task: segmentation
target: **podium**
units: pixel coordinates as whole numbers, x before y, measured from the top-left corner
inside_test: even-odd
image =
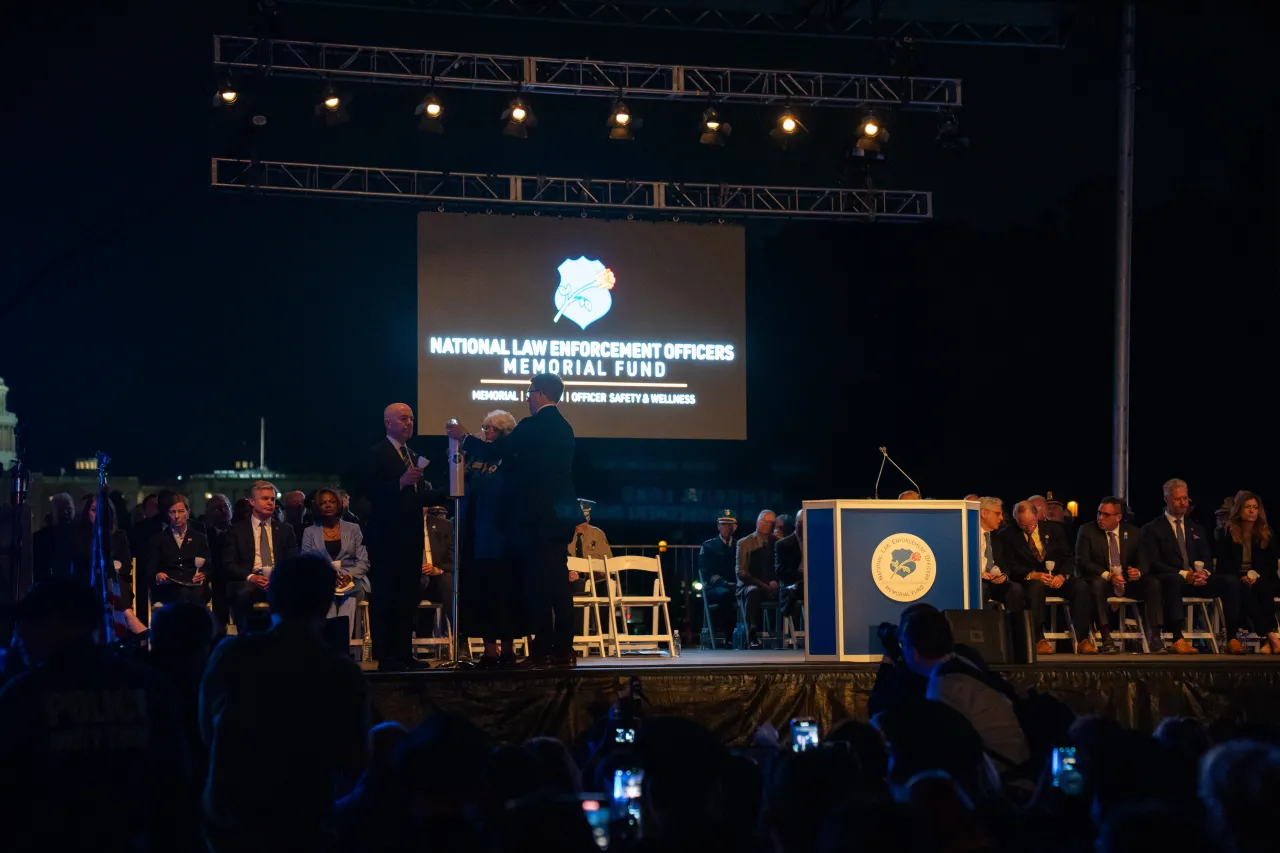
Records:
[[[805,563],[806,661],[878,661],[884,653],[876,632],[882,622],[898,623],[902,609],[913,603],[928,603],[940,610],[981,608],[979,503],[960,500],[821,500],[803,502]]]

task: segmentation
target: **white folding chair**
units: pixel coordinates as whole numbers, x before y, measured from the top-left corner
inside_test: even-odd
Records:
[[[426,637],[417,636],[416,626],[411,645],[411,654],[419,660],[433,648],[438,656],[441,647],[447,652],[452,642],[452,627],[449,618],[445,615],[443,603],[422,599],[418,605],[418,611],[427,610],[433,612],[433,618],[434,636]]]
[[[484,654],[483,638],[477,637],[468,637],[468,646],[467,651],[471,657],[479,658]],[[523,655],[527,655],[528,637],[520,637],[513,640],[513,653],[518,656]]]
[[[607,601],[599,597],[596,591],[597,587],[594,575],[598,562],[589,557],[567,557],[567,571],[577,573],[579,579],[585,579],[585,594],[573,596],[573,608],[581,613],[581,630],[573,637],[573,647],[583,658],[588,656],[592,647],[596,648],[601,658],[607,656],[604,625],[601,619],[600,606]],[[592,634],[593,623],[596,630]]]
[[[1185,627],[1182,632],[1184,638],[1190,640],[1200,639],[1208,641],[1213,654],[1220,654],[1216,626],[1222,621],[1222,605],[1218,598],[1190,597],[1183,595],[1183,603],[1186,609]],[[1197,608],[1202,617],[1204,630],[1196,630],[1195,619]]]
[[[784,618],[783,629],[783,648],[792,648],[796,649],[803,648],[806,643],[806,632],[804,628],[804,613],[802,608],[799,620],[800,629],[796,629],[796,621],[789,616]]]
[[[605,559],[605,567],[609,592],[609,606],[615,639],[614,646],[616,655],[620,656],[624,646],[631,649],[660,648],[664,642],[670,655],[675,656],[668,605],[670,601],[665,590],[659,557],[622,556]],[[650,634],[631,634],[626,630],[625,617],[621,617],[621,611],[628,607],[647,607],[651,609]],[[646,595],[630,595],[625,593],[622,578],[623,572],[634,572],[652,576],[651,594]],[[620,629],[618,618],[624,618]]]
[[[1059,596],[1046,596],[1045,601],[1049,623],[1044,632],[1044,638],[1049,641],[1070,640],[1073,653],[1077,650],[1077,640],[1070,610],[1066,605],[1065,599]],[[1057,625],[1057,614],[1060,607],[1065,617],[1066,631],[1059,631]]]
[[[1150,653],[1150,649],[1142,617],[1141,608],[1136,600],[1128,597],[1113,597],[1107,599],[1108,604],[1117,608],[1118,629],[1110,632],[1112,639],[1121,641],[1121,650],[1124,650],[1123,642],[1127,640],[1138,640],[1144,654]],[[1094,635],[1101,643],[1101,633],[1095,631]],[[1135,630],[1130,630],[1131,625]]]
[[[349,648],[359,662],[367,662],[372,660],[371,649],[371,632],[369,618],[370,608],[367,600],[359,600],[355,617],[356,632],[349,640]],[[335,596],[339,601],[343,596]]]

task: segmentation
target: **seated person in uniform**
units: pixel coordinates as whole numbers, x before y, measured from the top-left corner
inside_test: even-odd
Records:
[[[704,598],[713,623],[713,633],[728,638],[736,621],[736,609],[734,604],[736,569],[736,543],[733,535],[737,527],[736,517],[731,509],[724,509],[717,519],[718,535],[703,542],[698,555],[698,572]]]
[[[591,524],[591,511],[596,502],[579,497],[578,502],[585,520],[576,526],[573,538],[568,545],[568,557],[590,558],[600,562],[599,571],[593,572],[596,581],[604,579],[603,560],[614,556],[606,536],[601,529]],[[585,595],[587,591],[587,578],[579,576],[577,572],[569,571],[569,579],[573,596]]]
[[[183,495],[176,495],[168,511],[168,527],[152,536],[148,544],[148,575],[152,582],[151,600],[156,603],[167,603],[184,600],[204,604],[208,602],[211,594],[209,580],[204,570],[211,554],[206,536],[191,529],[189,500]]]

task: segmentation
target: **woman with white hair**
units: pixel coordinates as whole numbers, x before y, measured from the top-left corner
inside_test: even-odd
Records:
[[[461,507],[462,546],[461,551],[463,594],[459,596],[459,621],[466,634],[484,638],[484,653],[477,665],[483,669],[515,663],[514,638],[526,633],[522,625],[520,595],[523,586],[516,575],[515,562],[506,551],[506,544],[499,525],[499,505],[502,487],[502,461],[467,460],[465,471],[465,495]],[[480,437],[487,443],[513,432],[517,423],[508,411],[496,410],[487,414],[481,425]]]

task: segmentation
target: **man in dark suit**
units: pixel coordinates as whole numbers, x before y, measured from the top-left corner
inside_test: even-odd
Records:
[[[775,575],[780,585],[779,596],[779,611],[783,616],[798,619],[804,598],[803,555],[803,508],[794,516],[794,526],[791,532],[778,540],[774,547],[774,561]]]
[[[168,511],[174,502],[175,494],[172,490],[163,489],[155,497],[155,513],[139,521],[130,532],[130,552],[135,555],[147,555],[151,537],[167,528],[168,521]],[[145,622],[148,615],[149,583],[135,583],[135,610],[140,619]],[[140,568],[145,579],[145,564],[140,562]]]
[[[232,525],[225,538],[222,565],[232,614],[239,634],[248,632],[254,604],[267,601],[266,594],[270,575],[275,565],[298,554],[299,547],[292,528],[275,517],[277,491],[275,485],[262,479],[254,482],[250,495],[251,515]]]
[[[504,476],[500,501],[500,524],[522,564],[529,624],[536,638],[529,658],[536,665],[574,666],[572,596],[566,568],[565,543],[572,539],[575,527],[583,518],[573,485],[572,468],[575,442],[573,429],[557,408],[565,387],[557,374],[543,373],[532,378],[527,394],[531,416],[520,421],[512,432],[487,443],[469,435],[460,424],[448,425],[448,435],[463,439],[463,448],[469,459],[502,460]]]
[[[423,479],[424,461],[405,444],[415,434],[413,411],[407,404],[395,403],[384,409],[385,438],[373,445],[366,453],[360,477],[370,511],[366,519],[365,534],[371,569],[373,653],[381,671],[400,671],[414,667],[411,645],[415,619],[421,596],[421,577],[427,564],[424,509],[445,499],[441,492],[431,490],[431,484]],[[432,551],[432,560],[441,558]]]
[[[419,584],[419,598],[443,604],[447,620],[452,620],[452,604],[454,577],[454,525],[449,519],[435,515],[429,508],[423,511],[425,530],[425,544]],[[433,614],[429,611],[419,611],[416,618],[418,635],[422,637],[431,636],[433,628]]]
[[[191,529],[189,501],[184,495],[175,495],[167,513],[168,527],[152,536],[148,544],[146,576],[151,587],[152,601],[157,604],[188,601],[202,605],[208,602],[210,593],[206,570],[211,556],[208,541],[204,535]]]
[[[224,632],[229,619],[229,602],[227,596],[227,578],[223,564],[226,542],[231,526],[232,507],[229,498],[222,494],[215,494],[206,502],[205,523],[205,533],[212,557],[210,574],[212,610],[220,633]]]
[[[1202,526],[1186,517],[1190,507],[1187,483],[1179,479],[1171,479],[1163,485],[1165,509],[1163,514],[1141,528],[1141,551],[1144,569],[1159,582],[1164,606],[1163,628],[1171,633],[1173,641],[1168,650],[1176,654],[1196,654],[1196,649],[1182,636],[1180,628],[1185,618],[1184,595],[1221,599],[1228,641],[1226,650],[1227,654],[1242,655],[1246,653],[1238,638],[1240,611],[1240,587],[1237,577],[1214,573],[1208,535]]]
[[[1123,597],[1127,595],[1144,602],[1148,629],[1162,621],[1159,584],[1140,569],[1140,533],[1137,527],[1124,520],[1124,499],[1106,496],[1099,504],[1096,521],[1086,523],[1079,528],[1075,543],[1075,555],[1079,578],[1089,586],[1094,606],[1096,623],[1103,638],[1102,654],[1113,654],[1121,651],[1111,638],[1109,596]],[[1151,642],[1153,651],[1163,650],[1158,635]]]
[[[1010,563],[1005,556],[1004,540],[998,533],[1004,518],[1002,499],[995,497],[979,497],[980,540],[979,555],[984,604],[998,601],[1008,613],[1026,611],[1026,597],[1021,584],[1010,580]]]
[[[733,535],[737,527],[737,522],[732,509],[723,509],[717,519],[718,535],[703,542],[698,555],[698,565],[699,579],[703,586],[702,592],[713,622],[712,629],[716,635],[728,637],[736,621],[735,591],[736,585],[736,542]]]
[[[1055,654],[1055,648],[1043,635],[1045,600],[1050,594],[1062,597],[1070,609],[1077,640],[1077,654],[1097,654],[1098,650],[1089,638],[1093,607],[1088,586],[1075,578],[1074,556],[1060,525],[1050,522],[1040,523],[1033,505],[1028,501],[1021,501],[1014,506],[1014,524],[1007,527],[998,534],[1003,541],[1004,559],[1010,564],[1005,568],[1013,580],[1020,583],[1026,596],[1035,629],[1040,638],[1037,643],[1037,655]]]

